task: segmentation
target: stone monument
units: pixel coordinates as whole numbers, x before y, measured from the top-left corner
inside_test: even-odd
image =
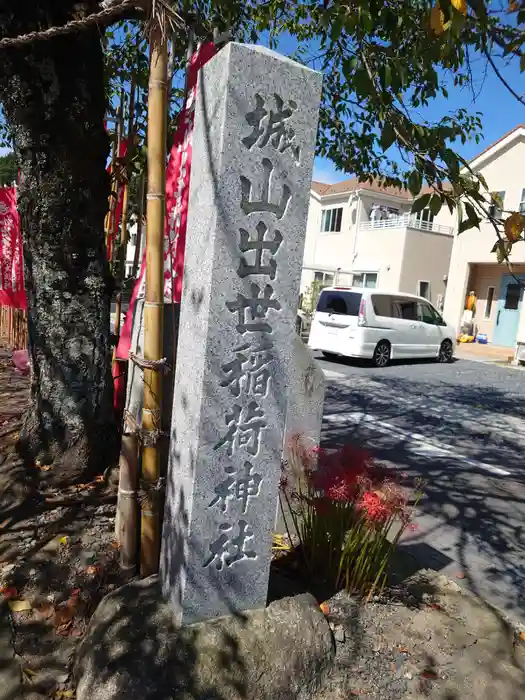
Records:
[[[277,505],[291,362],[294,354],[296,316],[322,78],[320,74],[262,47],[229,43],[201,70],[197,95],[183,293],[181,308],[160,576],[164,593],[172,602],[176,623],[185,624],[262,607],[266,604],[272,537]]]

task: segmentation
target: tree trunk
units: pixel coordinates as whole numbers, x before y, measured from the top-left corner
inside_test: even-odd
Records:
[[[72,480],[99,472],[115,459],[116,432],[113,418],[110,331],[110,298],[113,282],[105,255],[104,224],[110,185],[105,169],[109,144],[104,128],[105,99],[101,31],[95,27],[49,40],[35,42],[28,47],[0,51],[0,100],[13,135],[20,168],[19,207],[22,224],[28,311],[29,351],[32,368],[31,397],[21,436],[21,448],[28,461],[54,464],[53,472],[58,480]],[[60,25],[101,8],[94,0],[0,0],[0,36],[13,36]]]

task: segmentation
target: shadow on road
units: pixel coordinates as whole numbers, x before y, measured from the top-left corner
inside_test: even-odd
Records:
[[[522,465],[522,448],[525,436],[525,405],[507,393],[494,388],[458,386],[446,383],[415,381],[375,373],[368,376],[372,384],[332,385],[328,388],[325,412],[324,440],[327,445],[354,442],[368,446],[380,460],[392,462],[410,478],[422,477],[427,481],[426,495],[420,506],[421,518],[425,525],[420,535],[411,536],[410,543],[423,538],[443,554],[456,560],[461,568],[459,575],[474,593],[487,600],[496,598],[499,606],[525,617],[525,472]],[[418,454],[414,447],[414,435],[435,445],[435,452],[426,455]],[[498,469],[510,472],[510,476],[499,476]],[[389,431],[391,425],[400,430]],[[351,413],[352,420],[344,420]]]

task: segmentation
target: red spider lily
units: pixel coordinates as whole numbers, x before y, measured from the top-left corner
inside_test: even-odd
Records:
[[[372,491],[366,491],[358,504],[358,509],[363,512],[367,520],[379,523],[385,522],[392,514],[392,510],[388,503],[383,499],[379,493]]]

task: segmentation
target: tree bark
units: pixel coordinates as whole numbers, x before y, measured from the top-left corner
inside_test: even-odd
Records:
[[[19,444],[25,457],[31,462],[52,463],[57,480],[74,480],[103,470],[116,458],[116,431],[113,419],[110,330],[110,299],[113,283],[105,252],[104,223],[110,184],[105,170],[108,152],[108,139],[104,129],[105,93],[101,30],[94,28],[50,40],[36,42],[28,47],[0,51],[0,100],[13,134],[20,167],[19,201],[24,245],[25,277],[28,302],[29,353],[32,369],[31,396]],[[0,0],[0,36],[13,36],[61,24],[100,9],[95,0]]]

